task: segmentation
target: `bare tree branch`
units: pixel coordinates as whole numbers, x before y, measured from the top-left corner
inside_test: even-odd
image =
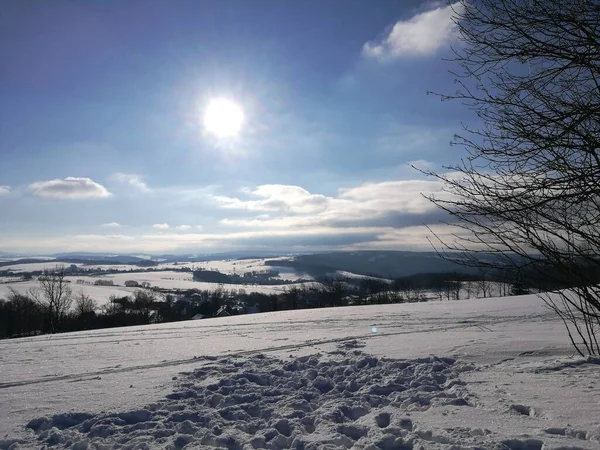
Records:
[[[460,41],[452,59],[457,90],[450,94],[438,94],[444,100],[460,101],[477,115],[475,125],[463,127],[463,132],[455,137],[453,144],[464,148],[468,154],[460,163],[446,168],[447,173],[423,172],[444,182],[446,196],[428,198],[452,216],[450,223],[459,230],[451,241],[438,240],[438,252],[444,257],[466,265],[500,269],[535,270],[542,276],[556,278],[556,285],[569,286],[571,291],[559,290],[557,296],[544,296],[545,300],[569,328],[569,335],[579,353],[600,354],[596,335],[600,318],[600,102],[600,3],[588,0],[476,0],[462,3],[454,10]]]

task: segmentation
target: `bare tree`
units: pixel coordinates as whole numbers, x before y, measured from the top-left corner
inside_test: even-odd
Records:
[[[98,305],[96,301],[87,295],[81,292],[75,297],[74,311],[77,316],[83,316],[84,314],[88,314],[94,312],[98,309]]]
[[[445,293],[447,300],[460,300],[460,292],[462,288],[462,281],[458,280],[445,280],[444,283]]]
[[[131,300],[127,297],[119,297],[114,294],[110,295],[108,300],[100,309],[102,313],[108,316],[114,316],[125,311],[125,306],[124,308],[125,299],[129,304]]]
[[[135,310],[139,311],[144,319],[145,323],[150,323],[151,316],[151,312],[153,308],[154,304],[157,300],[157,296],[156,293],[148,289],[142,290],[136,290],[134,293],[133,305]]]
[[[5,327],[8,336],[12,335],[21,336],[27,334],[38,333],[42,329],[43,309],[29,296],[21,293],[10,287],[6,297],[6,301],[2,313],[1,318],[6,320]],[[0,337],[4,334],[0,329]]]
[[[70,285],[66,278],[66,269],[64,265],[57,265],[53,270],[44,270],[42,274],[38,278],[39,287],[30,291],[30,296],[45,308],[47,315],[49,328],[52,333],[56,332],[60,323],[71,307],[72,301],[72,293]]]
[[[461,102],[477,114],[476,126],[466,126],[453,142],[466,149],[468,155],[444,174],[428,173],[444,182],[447,195],[429,198],[452,216],[448,223],[459,228],[452,240],[443,242],[445,257],[470,265],[519,270],[525,268],[539,272],[541,277],[554,277],[554,286],[572,288],[544,298],[566,325],[573,344],[580,354],[600,354],[600,347],[596,335],[600,326],[600,117],[600,3],[588,0],[475,0],[453,5],[460,42],[454,56],[457,91],[441,98]]]
[[[340,275],[333,276],[325,277],[320,281],[320,290],[324,300],[327,302],[329,307],[342,306],[344,296],[348,294],[348,282],[347,277]]]
[[[297,286],[285,287],[283,294],[287,304],[287,307],[291,309],[298,309],[300,303],[301,295],[300,291]]]
[[[453,287],[452,298],[455,300],[460,300],[460,294],[463,287],[463,282],[460,280],[454,280],[452,286]]]
[[[477,290],[483,297],[484,298],[490,297],[491,295],[491,290],[492,286],[491,282],[487,279],[485,273],[481,276],[481,278],[476,281]]]

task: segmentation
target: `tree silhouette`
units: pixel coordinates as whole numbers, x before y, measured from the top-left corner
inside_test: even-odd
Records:
[[[443,242],[441,253],[447,258],[468,265],[517,270],[524,268],[538,271],[541,277],[554,277],[572,289],[543,297],[564,322],[579,354],[600,354],[596,333],[600,325],[600,153],[600,3],[588,0],[477,0],[456,4],[454,20],[461,39],[453,57],[457,89],[456,93],[440,95],[445,100],[457,100],[477,114],[475,126],[465,126],[453,142],[467,150],[467,156],[443,173],[425,172],[445,182],[445,196],[428,197],[452,217],[447,223],[458,228],[454,238]]]

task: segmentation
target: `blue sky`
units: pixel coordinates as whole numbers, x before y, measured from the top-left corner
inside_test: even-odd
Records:
[[[441,185],[410,168],[410,164],[438,170],[462,157],[461,150],[448,144],[469,114],[458,104],[443,102],[426,91],[454,91],[447,58],[456,39],[450,8],[443,2],[338,0],[293,2],[268,0],[188,1],[40,1],[4,1],[0,31],[0,250],[39,253],[59,251],[160,252],[214,252],[243,249],[296,250],[374,249],[428,249],[426,224],[445,234],[448,230],[438,223],[443,216],[419,194],[441,192]],[[238,135],[222,139],[208,131],[202,119],[207,105],[216,98],[226,98],[243,108],[245,119]]]

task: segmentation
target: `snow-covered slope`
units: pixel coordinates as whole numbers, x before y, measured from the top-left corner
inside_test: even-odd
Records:
[[[362,448],[366,449],[477,448],[521,450],[600,448],[600,365],[574,357],[562,326],[535,296],[281,312],[0,341],[0,448],[7,448],[19,440],[24,448],[52,447],[93,448],[269,448]]]

